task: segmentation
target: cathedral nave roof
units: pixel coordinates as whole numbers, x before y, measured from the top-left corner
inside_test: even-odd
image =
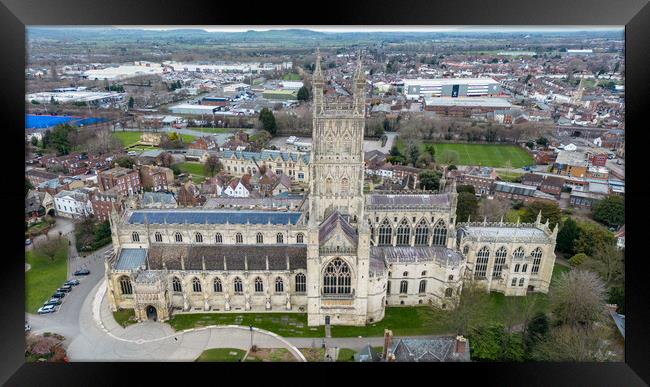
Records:
[[[287,211],[239,211],[180,209],[168,209],[166,210],[136,210],[127,216],[128,224],[144,224],[145,220],[150,224],[182,224],[186,223],[191,224],[267,224],[269,223],[279,225],[297,224],[303,212]]]
[[[442,246],[370,246],[370,257],[377,259],[384,259],[389,263],[405,263],[428,262],[435,261],[444,265],[450,264],[455,265],[460,263],[464,258],[460,253]]]

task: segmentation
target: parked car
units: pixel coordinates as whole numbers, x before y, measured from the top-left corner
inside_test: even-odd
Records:
[[[38,309],[37,313],[39,314],[43,314],[52,313],[56,311],[56,307],[53,305],[47,305]]]
[[[81,269],[76,271],[75,270],[74,275],[77,276],[84,275],[88,275],[90,274],[90,270],[86,269]]]
[[[66,291],[71,291],[73,286],[69,284],[64,283],[61,288],[68,290]]]
[[[55,292],[52,296],[52,298],[60,298],[58,299],[65,297],[66,293],[64,292],[60,292],[59,291]]]
[[[61,287],[57,289],[57,292],[63,292],[67,293],[71,291],[71,287]]]
[[[52,304],[56,305],[60,305],[62,302],[60,298],[51,298],[51,299],[47,301],[44,305]]]
[[[80,284],[80,281],[76,279],[72,279],[65,282],[64,285],[76,286]]]
[[[32,244],[32,240],[30,239],[26,239],[25,241],[25,245],[30,245]]]

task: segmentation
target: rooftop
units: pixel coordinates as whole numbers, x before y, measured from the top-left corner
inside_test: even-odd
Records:
[[[370,194],[366,196],[366,204],[370,206],[393,206],[424,207],[435,206],[437,207],[450,205],[449,194]]]
[[[455,85],[459,84],[468,85],[478,85],[495,84],[499,83],[492,78],[484,77],[482,78],[443,78],[421,79],[403,79],[402,81],[405,86],[412,85]]]
[[[389,263],[397,262],[402,263],[429,262],[434,260],[439,263],[445,265],[457,265],[464,259],[462,255],[445,247],[439,246],[418,246],[414,247],[408,246],[370,246],[370,257],[376,259],[382,259]]]
[[[507,108],[511,108],[512,105],[505,99],[499,98],[464,97],[459,98],[455,97],[433,97],[429,98],[425,98],[425,106],[450,106],[473,107],[484,107]]]
[[[464,234],[464,237],[479,239],[484,241],[495,240],[505,241],[509,239],[523,239],[533,241],[544,242],[550,239],[542,229],[526,224],[522,224],[518,227],[507,224],[503,226],[488,225],[484,226],[472,225],[468,226],[464,225],[459,228],[459,233]]]
[[[119,257],[117,262],[114,268],[117,270],[131,270],[139,268],[145,264],[147,249],[123,248],[125,249],[121,249]]]
[[[302,212],[253,211],[230,211],[208,210],[182,209],[171,209],[167,210],[135,210],[126,216],[128,224],[144,224],[145,220],[151,224],[180,224],[184,223],[193,224],[267,224],[281,225],[296,224],[302,215]]]

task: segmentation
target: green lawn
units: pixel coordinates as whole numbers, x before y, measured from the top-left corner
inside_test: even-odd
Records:
[[[434,146],[436,155],[440,155],[444,150],[451,150],[457,152],[459,156],[458,165],[465,165],[499,167],[504,167],[507,161],[509,160],[513,168],[519,168],[528,165],[534,164],[533,158],[523,149],[517,146],[512,145],[492,144],[475,144],[453,143],[435,143]],[[403,155],[407,155],[407,142],[399,138],[396,141],[398,148]],[[421,153],[425,151],[424,147],[427,142],[420,141],[419,144]]]
[[[353,362],[356,351],[346,348],[340,348],[339,350],[338,357],[336,361],[339,362]]]
[[[203,351],[199,357],[194,361],[199,362],[237,362],[243,358],[246,352],[242,350],[233,348],[214,348]]]
[[[197,183],[203,182],[206,178],[203,168],[204,168],[203,164],[198,162],[185,162],[177,164],[183,173],[187,173],[192,175],[192,182]]]
[[[133,309],[122,309],[112,313],[115,320],[120,326],[125,327],[132,324],[136,323],[137,321],[130,318],[135,316],[134,311]]]
[[[285,74],[282,78],[283,80],[296,81],[300,81],[300,75],[296,73],[288,73],[290,74]]]
[[[203,133],[210,134],[211,134],[234,133],[240,130],[240,128],[187,128],[195,131],[199,131]]]
[[[141,131],[133,132],[135,131],[116,131],[112,133],[114,137],[121,141],[122,145],[125,147],[129,147],[137,144],[140,140],[140,138],[143,132]],[[179,134],[185,144],[188,144],[195,140],[197,137],[185,134]],[[156,132],[159,133],[167,133],[165,132]]]
[[[42,254],[37,250],[33,251],[29,251],[25,253],[26,263],[31,264],[31,269],[25,273],[26,310],[31,313],[34,313],[47,301],[57,288],[63,285],[67,278],[67,262],[68,248],[66,239],[52,261],[46,256]]]
[[[497,175],[501,180],[509,182],[518,182],[522,181],[520,179],[523,175],[524,174],[512,172],[514,173],[504,172],[497,172]]]
[[[326,349],[319,347],[316,348],[299,348],[300,352],[304,355],[305,359],[309,362],[324,362],[325,350]]]

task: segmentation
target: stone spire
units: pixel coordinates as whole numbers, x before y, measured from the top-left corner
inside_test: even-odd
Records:
[[[366,84],[365,73],[363,67],[361,56],[361,51],[359,50],[356,67],[354,75],[353,84],[353,98],[355,110],[358,113],[365,113],[365,92]]]
[[[323,108],[323,96],[324,78],[322,73],[321,64],[321,58],[320,51],[317,47],[316,54],[316,58],[314,70],[312,78],[312,91],[313,101],[314,113],[318,113],[322,112]]]
[[[538,227],[541,223],[541,221],[542,213],[541,208],[536,219],[535,223]]]

